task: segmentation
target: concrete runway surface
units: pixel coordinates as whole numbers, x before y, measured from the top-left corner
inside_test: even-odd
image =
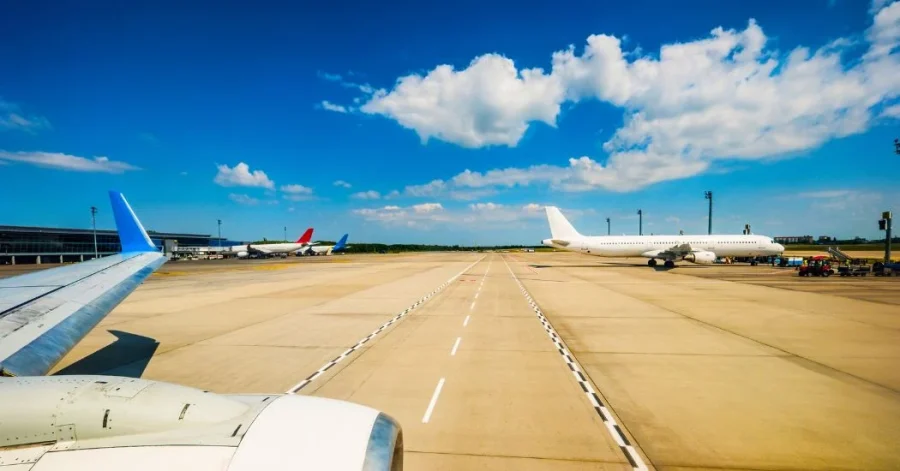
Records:
[[[834,279],[796,280],[793,271],[768,267],[683,265],[673,270],[649,269],[642,260],[610,260],[560,253],[442,253],[322,257],[314,260],[168,263],[99,325],[55,369],[67,373],[127,373],[222,392],[287,392],[344,399],[375,407],[395,417],[404,428],[406,469],[553,470],[642,469],[687,470],[726,469],[898,469],[900,460],[900,280],[853,279],[850,289]]]

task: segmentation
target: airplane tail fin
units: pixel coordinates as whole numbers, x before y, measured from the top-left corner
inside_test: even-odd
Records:
[[[348,234],[344,234],[340,240],[336,243],[332,249],[332,251],[334,251],[343,250],[346,246],[346,242],[348,238]]]
[[[158,250],[149,237],[144,228],[127,201],[120,192],[110,191],[109,193],[110,201],[121,243],[121,250],[123,253],[132,252],[157,252]]]
[[[312,237],[313,232],[313,228],[308,228],[303,234],[303,235],[295,242],[305,244],[310,242]]]
[[[573,239],[582,237],[580,233],[576,230],[560,211],[557,207],[551,206],[544,207],[545,208],[553,240],[554,239],[562,240]]]

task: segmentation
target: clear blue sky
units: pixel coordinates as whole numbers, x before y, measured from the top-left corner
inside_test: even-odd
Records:
[[[548,235],[540,206],[558,204],[585,233],[605,233],[605,217],[612,217],[614,233],[637,233],[636,209],[643,208],[647,233],[706,232],[704,190],[715,191],[714,232],[739,233],[745,223],[766,235],[878,236],[876,221],[882,209],[900,210],[899,157],[892,150],[898,131],[900,80],[900,2],[803,0],[792,2],[574,2],[523,7],[521,3],[466,1],[443,5],[420,2],[339,3],[245,2],[5,2],[0,8],[0,61],[0,200],[4,201],[1,224],[88,227],[90,205],[100,207],[98,226],[113,226],[105,191],[122,190],[149,229],[216,233],[216,219],[223,219],[223,235],[233,239],[280,238],[286,225],[291,238],[314,225],[317,238],[335,239],[347,231],[357,241],[448,243],[534,243]]]

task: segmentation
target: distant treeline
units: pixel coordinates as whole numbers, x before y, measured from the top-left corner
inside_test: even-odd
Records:
[[[378,253],[382,252],[387,253],[412,252],[447,251],[499,250],[512,250],[525,248],[530,246],[511,245],[497,246],[471,246],[449,245],[404,244],[388,244],[366,243],[355,243],[349,242],[348,247],[345,251],[348,253]]]

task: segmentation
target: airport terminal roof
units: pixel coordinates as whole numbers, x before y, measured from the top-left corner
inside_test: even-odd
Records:
[[[59,234],[78,235],[89,234],[93,234],[93,229],[63,228],[42,227],[28,226],[16,226],[0,225],[0,233],[5,232],[32,233]],[[215,238],[209,234],[174,233],[160,232],[149,230],[147,232],[151,237],[167,239],[188,238]],[[115,230],[103,229],[97,229],[97,235],[119,235]]]

